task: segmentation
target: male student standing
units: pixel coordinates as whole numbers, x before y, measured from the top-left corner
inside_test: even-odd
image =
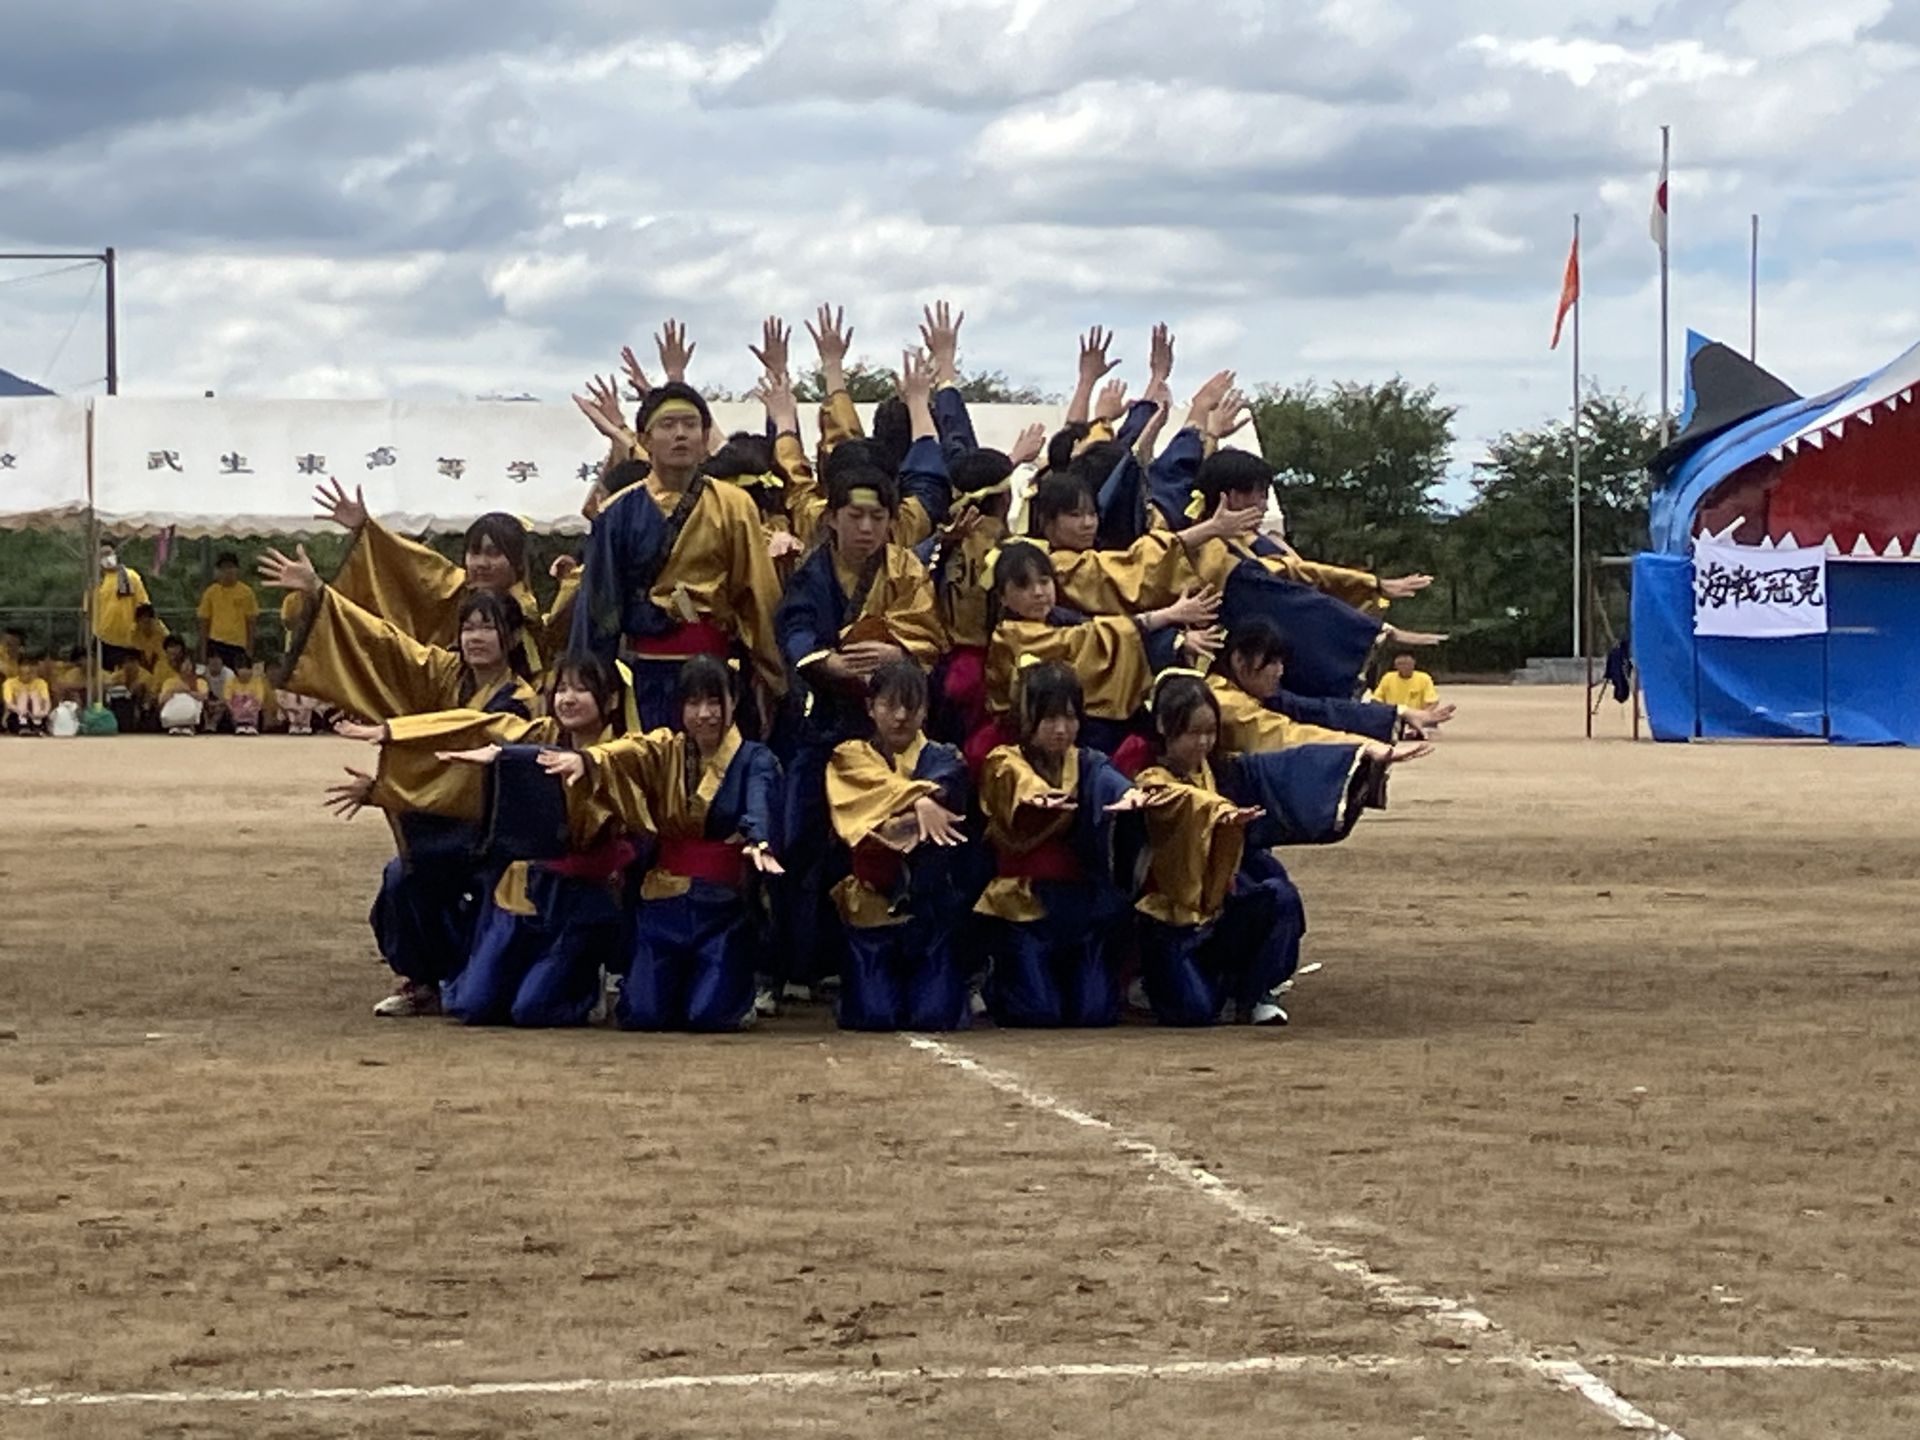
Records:
[[[210,654],[218,654],[227,667],[236,667],[253,648],[259,605],[252,587],[239,578],[239,561],[235,552],[223,552],[217,557],[214,582],[205,589],[199,601],[197,612],[200,623],[200,658],[204,664]]]

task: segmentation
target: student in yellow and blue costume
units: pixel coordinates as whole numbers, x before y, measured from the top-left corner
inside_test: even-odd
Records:
[[[379,745],[379,764],[373,774],[350,769],[348,779],[329,790],[329,804],[346,817],[370,803],[393,815],[428,814],[473,825],[485,851],[474,856],[486,881],[465,964],[439,984],[443,1013],[469,1024],[561,1027],[585,1024],[600,997],[600,960],[616,951],[622,929],[621,880],[637,852],[609,809],[583,806],[571,816],[538,760],[551,747],[575,752],[616,738],[624,728],[625,689],[620,676],[596,657],[566,655],[552,666],[543,719],[532,719],[465,709],[399,718],[374,727],[344,722],[338,733]]]
[[[668,728],[678,714],[677,677],[680,665],[691,655],[741,659],[755,689],[749,716],[757,721],[786,691],[787,679],[773,625],[780,589],[756,500],[737,484],[709,478],[704,471],[713,426],[709,407],[699,392],[683,382],[670,381],[648,390],[637,422],[650,462],[622,461],[606,473],[608,495],[595,515],[572,612],[571,648],[628,661],[640,717],[647,728]]]
[[[968,904],[964,819],[970,802],[966,770],[958,749],[927,739],[928,677],[916,662],[902,658],[879,667],[869,681],[867,705],[871,735],[842,742],[833,752],[826,779],[827,802],[836,838],[849,851],[848,874],[832,892],[848,943],[837,1013],[841,1027],[859,1030],[956,1030],[969,1023],[970,993],[959,928]]]
[[[1019,741],[993,750],[984,761],[979,798],[994,859],[994,873],[976,905],[991,966],[983,998],[997,1024],[1022,1027],[1103,1026],[1117,1022],[1121,1005],[1118,949],[1128,917],[1127,896],[1116,882],[1114,816],[1139,808],[1146,800],[1099,750],[1081,746],[1083,687],[1071,668],[1056,661],[1021,667],[1017,699]]]
[[[655,848],[631,911],[617,966],[625,975],[613,1016],[623,1029],[734,1032],[753,1022],[756,972],[763,944],[758,884],[784,873],[776,855],[780,766],[766,745],[743,739],[735,723],[735,673],[713,657],[697,656],[683,663],[677,680],[681,710],[679,731],[656,729],[577,752],[549,751],[540,758],[544,769],[564,782],[567,814],[611,812],[628,832],[652,836]]]
[[[515,666],[521,609],[495,592],[470,588],[458,601],[458,650],[425,645],[322,583],[302,545],[293,557],[270,548],[259,563],[264,583],[302,596],[301,614],[287,649],[285,687],[373,723],[456,708],[531,720],[539,697]],[[419,812],[390,817],[399,854],[387,864],[370,919],[383,958],[401,979],[397,989],[375,1011],[389,1017],[439,1013],[440,983],[458,973],[467,955],[477,896],[483,892],[475,822]]]

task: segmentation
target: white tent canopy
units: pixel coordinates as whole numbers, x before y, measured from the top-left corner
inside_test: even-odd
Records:
[[[87,401],[55,397],[0,400],[0,528],[23,528],[83,516],[88,504],[87,471]]]

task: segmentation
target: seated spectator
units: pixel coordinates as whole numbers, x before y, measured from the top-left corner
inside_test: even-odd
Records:
[[[200,728],[206,712],[207,686],[188,656],[184,641],[177,636],[169,636],[165,643],[162,670],[155,676],[160,725],[169,735],[190,735]]]
[[[148,670],[136,658],[128,657],[120,666],[103,677],[103,701],[115,718],[119,733],[130,733],[157,728],[154,706],[153,682]]]
[[[227,707],[227,698],[235,672],[226,662],[226,649],[211,649],[207,655],[201,673],[207,692],[205,713],[201,727],[210,733],[231,733],[234,726]]]
[[[1431,675],[1416,668],[1416,657],[1404,652],[1395,656],[1392,670],[1382,676],[1372,692],[1371,698],[1377,702],[1402,706],[1410,710],[1427,710],[1438,704],[1437,689]]]
[[[86,647],[76,646],[67,650],[65,661],[49,662],[49,669],[42,675],[49,680],[55,706],[68,701],[84,705],[86,698]]]
[[[266,678],[255,666],[250,654],[241,652],[223,696],[234,734],[257,735],[263,723],[269,718],[274,705],[274,692]],[[211,672],[212,659],[210,655],[209,668]]]
[[[18,672],[0,683],[0,704],[4,704],[4,722],[10,733],[39,735],[46,733],[46,724],[53,707],[49,677],[51,666],[42,656],[26,657],[18,663]]]
[[[298,694],[284,688],[286,672],[284,664],[276,664],[269,669],[270,683],[274,686],[273,695],[275,708],[290,735],[310,735],[314,733],[315,714],[319,704],[314,698]]]
[[[156,669],[162,657],[164,643],[170,632],[166,624],[160,620],[151,604],[142,604],[136,607],[132,634],[133,648],[138,651],[140,662],[150,671]]]

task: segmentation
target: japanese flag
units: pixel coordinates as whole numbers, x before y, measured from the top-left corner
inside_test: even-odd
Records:
[[[1663,254],[1668,250],[1668,165],[1664,157],[1650,214],[1650,236]]]

